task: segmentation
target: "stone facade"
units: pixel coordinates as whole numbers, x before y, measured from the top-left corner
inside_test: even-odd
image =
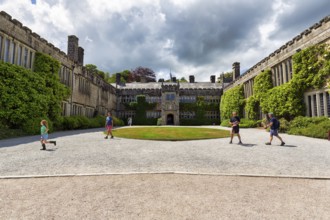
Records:
[[[253,95],[253,90],[254,78],[263,71],[267,69],[270,69],[272,73],[273,85],[278,86],[290,81],[292,77],[292,56],[297,52],[307,47],[321,43],[330,43],[330,16],[327,16],[304,31],[285,44],[238,77],[234,73],[233,82],[224,87],[224,91],[239,85],[243,85],[244,89],[244,94],[246,98]],[[329,94],[326,87],[319,90],[311,90],[305,93],[305,102],[307,111],[306,116],[330,116],[330,101]],[[233,72],[237,73],[237,63],[233,63]]]
[[[264,70],[271,68],[274,86],[278,86],[289,81],[292,77],[292,55],[298,51],[309,46],[325,42],[330,42],[330,16],[326,17],[288,42],[252,67],[242,75],[240,75],[240,62],[233,63],[233,82],[220,84],[215,82],[215,76],[210,76],[210,82],[196,82],[193,75],[189,76],[189,83],[178,83],[173,76],[172,82],[138,83],[130,83],[123,85],[118,83],[109,84],[99,76],[88,72],[84,66],[84,49],[79,46],[79,40],[75,35],[68,36],[68,49],[67,54],[54,46],[9,15],[2,11],[0,15],[0,60],[25,67],[32,70],[36,52],[48,54],[61,63],[61,68],[58,74],[62,83],[70,88],[72,94],[68,99],[63,101],[63,116],[78,115],[84,115],[90,118],[97,113],[104,114],[109,111],[120,118],[126,119],[130,117],[134,118],[135,112],[126,108],[126,104],[136,100],[137,95],[145,95],[148,103],[156,103],[156,107],[146,113],[148,118],[162,118],[163,123],[179,125],[181,119],[193,119],[196,115],[193,111],[185,112],[180,109],[180,103],[194,103],[198,97],[202,96],[207,102],[220,104],[223,87],[225,91],[237,85],[243,85],[246,98],[253,95],[253,85],[255,76]],[[330,116],[330,98],[326,88],[318,90],[311,90],[305,93],[305,101],[308,116]],[[212,119],[216,122],[220,120],[219,107],[213,111],[207,112],[206,118]]]
[[[115,88],[106,82],[99,76],[89,73],[83,65],[83,60],[84,50],[79,46],[77,37],[72,35],[68,37],[68,55],[26,27],[6,13],[2,11],[0,14],[0,60],[21,66],[33,70],[33,65],[36,52],[48,54],[60,62],[61,64],[59,75],[61,82],[70,88],[72,93],[70,97],[62,102],[63,116],[78,115],[84,115],[90,118],[97,113],[104,114],[108,111],[114,111],[116,106]]]
[[[221,84],[215,82],[215,76],[211,78],[212,82],[194,82],[194,76],[190,76],[191,82],[187,83],[171,82],[160,82],[138,83],[117,84],[113,84],[117,90],[117,116],[125,119],[130,117],[134,118],[135,114],[135,111],[129,110],[124,105],[136,100],[137,95],[146,95],[146,101],[150,103],[157,103],[154,109],[147,112],[147,118],[161,118],[163,123],[167,125],[180,125],[180,119],[193,119],[195,116],[195,112],[190,111],[188,112],[180,111],[180,103],[195,103],[198,97],[204,97],[205,102],[210,103],[216,103],[216,108],[212,111],[207,112],[205,116],[206,118],[214,120],[215,123],[218,123],[220,119],[219,105],[222,92],[222,88]]]

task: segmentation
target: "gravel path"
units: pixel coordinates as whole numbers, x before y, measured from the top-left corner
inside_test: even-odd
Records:
[[[48,151],[39,151],[40,145],[37,136],[12,140],[0,141],[0,145],[5,146],[0,148],[0,176],[60,175],[91,174],[149,173],[165,173],[169,172],[203,174],[242,175],[310,177],[330,178],[330,142],[325,140],[281,134],[287,145],[279,146],[280,142],[276,139],[271,147],[264,144],[268,139],[268,135],[264,130],[252,129],[242,129],[241,134],[244,145],[229,144],[228,138],[207,140],[178,142],[156,141],[147,141],[118,138],[105,140],[101,131],[93,129],[89,132],[69,134],[64,132],[55,134],[49,137],[56,137],[57,143],[56,148],[48,144]],[[20,144],[9,147],[13,140]],[[233,143],[238,143],[236,138]],[[24,139],[28,139],[25,144]]]
[[[105,140],[100,129],[62,132],[49,135],[58,141],[57,147],[49,146],[47,151],[40,151],[39,136],[27,137],[0,141],[0,219],[139,219],[290,219],[329,219],[330,213],[330,141],[282,134],[287,146],[281,147],[278,140],[274,140],[274,145],[268,146],[264,144],[268,139],[268,135],[264,130],[252,129],[242,129],[241,134],[244,145],[228,144],[228,139],[176,142],[146,141],[117,138]]]

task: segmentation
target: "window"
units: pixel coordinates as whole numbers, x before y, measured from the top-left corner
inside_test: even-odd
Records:
[[[313,95],[313,101],[314,107],[313,105],[314,109],[314,115],[312,116],[318,116],[317,110],[317,106],[316,95]]]
[[[175,100],[175,94],[173,93],[169,93],[171,94],[166,94],[166,99],[167,101],[171,101]]]
[[[311,96],[308,96],[308,103],[309,117],[312,117],[312,103]]]
[[[2,52],[1,54],[2,50],[2,46],[3,38],[0,34],[0,61],[2,58]]]
[[[330,116],[330,96],[328,92],[326,92],[326,96],[327,106],[327,112],[329,118]]]
[[[29,62],[29,68],[32,68],[33,57],[33,53],[34,52],[30,51]]]
[[[16,45],[14,42],[11,42],[11,54],[10,52],[11,56],[11,63],[14,64],[15,64],[15,59]]]
[[[26,67],[27,67],[28,61],[28,49],[26,48],[24,48],[24,53],[23,62],[23,66]]]
[[[20,67],[21,63],[22,51],[22,46],[18,46],[17,51],[18,49],[17,54],[17,65],[19,65]]]
[[[6,39],[5,42],[5,46],[4,50],[5,48],[4,55],[4,62],[9,62],[9,58],[10,52],[9,54],[10,50],[9,52],[10,48],[10,43],[9,39]]]
[[[321,114],[320,116],[324,116],[325,115],[324,108],[324,98],[323,100],[324,94],[322,93],[318,94],[320,95],[320,106],[321,110],[320,108],[321,112],[320,110]]]

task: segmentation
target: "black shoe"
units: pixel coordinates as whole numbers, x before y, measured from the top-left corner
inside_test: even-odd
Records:
[[[55,147],[56,145],[56,141],[52,141],[48,142],[54,144]]]
[[[115,138],[113,137],[115,136],[111,136],[111,139]]]
[[[229,144],[232,144],[232,141],[230,141]]]
[[[284,146],[285,144],[285,142],[282,142],[280,146]]]
[[[238,144],[243,144],[240,140]]]
[[[43,148],[39,150],[46,150],[46,145],[44,144],[42,144],[42,146]]]
[[[268,142],[264,144],[268,145],[272,145],[271,144],[270,142]]]
[[[106,136],[105,139],[108,139],[108,136]]]

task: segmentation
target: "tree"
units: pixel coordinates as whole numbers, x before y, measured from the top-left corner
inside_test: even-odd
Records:
[[[106,76],[105,72],[102,71],[97,69],[97,66],[93,64],[86,64],[85,66],[88,72],[92,73],[93,74],[99,75],[101,78],[105,79],[106,77]]]
[[[218,83],[223,83],[221,82],[227,83],[231,82],[233,79],[233,72],[228,72],[220,74],[220,77],[217,78]]]
[[[141,78],[145,77],[146,82],[156,82],[156,76],[153,70],[149,69],[150,68],[142,67],[140,66],[133,70],[132,71],[133,80],[137,82],[141,82]]]
[[[180,82],[189,82],[184,78],[186,77],[181,77],[179,81]]]
[[[107,81],[110,83],[116,83],[116,75],[119,74],[121,75],[120,80],[121,83],[129,83],[133,82],[133,76],[131,72],[132,71],[126,70],[122,71],[124,72],[119,72],[111,75],[108,79]]]

